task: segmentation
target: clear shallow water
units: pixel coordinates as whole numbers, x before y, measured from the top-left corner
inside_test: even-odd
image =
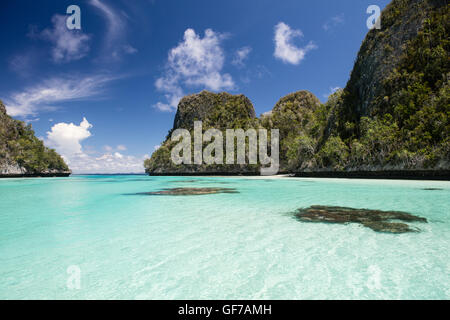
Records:
[[[212,177],[75,176],[67,178],[24,179],[0,179],[0,299],[92,299],[96,298],[107,299],[450,299],[450,182],[283,178],[279,179]],[[403,210],[429,219],[429,224],[412,223],[423,232],[397,235],[378,233],[357,224],[339,225],[298,222],[291,213],[298,208],[316,204],[387,210]],[[146,196],[129,194],[154,191],[172,187],[234,187],[241,193],[192,196]],[[81,289],[72,291],[67,286],[67,268],[74,265],[81,269]],[[424,188],[440,188],[444,190],[421,190]]]

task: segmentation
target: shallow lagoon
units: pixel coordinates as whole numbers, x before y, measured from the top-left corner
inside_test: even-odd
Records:
[[[410,181],[236,177],[155,177],[131,176],[74,176],[67,178],[23,179],[0,179],[0,298],[65,299],[375,299],[450,299],[450,181]],[[426,218],[428,223],[411,223],[422,232],[399,234],[378,233],[357,224],[342,225],[299,222],[292,214],[298,208],[312,205],[329,205],[372,209],[405,211]],[[170,188],[188,188],[235,188],[237,192],[187,196],[135,195]],[[68,266],[78,266],[81,272],[81,286],[79,290],[67,288]]]

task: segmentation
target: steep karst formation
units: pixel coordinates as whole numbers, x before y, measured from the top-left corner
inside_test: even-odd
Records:
[[[7,115],[5,106],[0,100],[0,177],[35,176],[66,176],[70,174],[70,170],[64,161],[55,151],[44,146],[43,142],[36,137],[30,125],[26,125],[24,122],[13,119]]]
[[[241,95],[234,96],[227,93],[216,94],[204,91],[198,94],[185,97],[180,101],[173,128],[160,148],[144,163],[148,174],[193,173],[198,174],[209,173],[251,174],[255,172],[257,166],[219,166],[211,165],[173,166],[170,157],[171,144],[170,133],[177,128],[192,129],[194,120],[203,120],[207,128],[216,128],[222,130],[229,128],[263,128],[280,130],[280,172],[300,174],[304,173],[399,172],[409,175],[413,172],[437,172],[441,177],[450,173],[450,125],[448,119],[450,115],[450,4],[445,0],[393,0],[383,11],[381,17],[381,29],[370,30],[362,44],[346,87],[330,96],[324,105],[311,92],[301,91],[290,94],[280,99],[272,110],[255,119],[253,107],[249,99]]]

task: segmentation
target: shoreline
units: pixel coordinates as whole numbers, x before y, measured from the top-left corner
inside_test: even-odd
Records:
[[[403,180],[423,180],[446,181],[450,181],[450,170],[399,170],[388,170],[386,171],[325,171],[303,172],[281,173],[271,176],[263,176],[258,173],[240,173],[240,174],[224,172],[199,172],[193,173],[189,172],[181,173],[177,172],[159,173],[153,173],[147,175],[151,176],[219,176],[226,177],[230,176],[239,177],[259,177],[263,178],[278,177],[314,178],[334,178],[357,179]]]
[[[384,171],[340,171],[306,172],[298,172],[293,174],[294,177],[321,178],[335,178],[358,179],[366,179],[411,180],[427,180],[450,181],[450,170],[401,170],[386,170]]]
[[[0,179],[5,178],[37,178],[56,177],[67,177],[71,175],[71,173],[40,173],[38,174],[0,174]]]
[[[159,176],[163,176],[210,177],[249,177],[265,179],[276,178],[326,178],[349,179],[363,179],[386,180],[393,180],[446,181],[450,181],[450,170],[443,170],[439,171],[433,170],[413,170],[409,171],[395,170],[390,171],[326,171],[304,172],[280,173],[276,175],[264,176],[257,173],[244,173],[214,172],[192,173],[173,173],[175,172],[151,174],[145,173],[125,173],[103,174],[83,174],[61,173],[20,174],[0,174],[0,179],[5,178],[36,178],[59,177],[68,177],[71,175],[132,175]]]

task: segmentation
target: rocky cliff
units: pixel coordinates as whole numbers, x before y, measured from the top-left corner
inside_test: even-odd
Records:
[[[226,93],[216,94],[205,92],[183,98],[180,102],[173,127],[192,129],[194,119],[206,120],[208,127],[214,127],[218,129],[260,127],[280,130],[280,171],[299,175],[322,176],[332,175],[361,177],[366,176],[424,178],[429,177],[450,178],[450,59],[450,4],[445,0],[393,0],[381,14],[381,30],[371,30],[364,39],[349,80],[345,88],[334,93],[324,105],[310,92],[301,91],[282,97],[271,111],[256,120],[251,102],[243,96],[232,96]],[[163,145],[145,164],[148,172],[162,174],[173,172],[170,157],[170,144],[167,138]],[[188,172],[215,172],[246,173],[248,168],[234,168],[203,166],[199,169],[190,168]],[[179,166],[175,171],[181,174],[188,169]]]
[[[154,152],[151,158],[146,160],[144,164],[147,173],[154,175],[168,175],[213,174],[231,175],[238,174],[259,174],[259,165],[244,165],[222,165],[218,164],[206,165],[187,164],[175,165],[171,159],[171,150],[178,142],[171,141],[171,135],[174,130],[179,129],[186,129],[190,131],[193,140],[194,121],[202,121],[202,130],[203,134],[208,128],[214,128],[223,131],[227,129],[238,128],[246,129],[259,127],[259,121],[255,116],[254,107],[248,98],[243,95],[232,95],[226,92],[216,93],[205,91],[187,96],[181,99],[178,106],[173,127],[169,132],[166,139],[158,150]]]
[[[261,120],[262,126],[268,129],[277,128],[280,134],[280,172],[289,172],[298,167],[300,159],[304,159],[299,153],[301,148],[307,153],[309,152],[314,153],[314,148],[321,133],[321,129],[318,125],[321,119],[323,124],[325,119],[324,107],[316,96],[310,92],[304,90],[289,94],[279,99],[271,111],[262,115]]]
[[[13,119],[7,115],[5,107],[0,100],[0,177],[44,176],[66,176],[70,174],[70,170],[61,157],[52,149],[46,148],[41,140],[35,137],[34,132],[30,126],[20,121]]]
[[[170,138],[173,130],[181,128],[190,130],[191,134],[194,127],[194,121],[202,120],[203,124],[203,132],[210,128],[220,129],[223,133],[227,129],[236,129],[241,128],[245,130],[252,128],[256,129],[265,128],[269,133],[272,128],[278,129],[280,137],[280,172],[289,172],[291,168],[297,168],[297,163],[291,161],[288,155],[296,152],[295,147],[299,139],[305,135],[311,136],[315,143],[320,134],[316,119],[320,118],[325,123],[325,108],[313,94],[307,91],[301,91],[293,93],[281,98],[270,112],[264,115],[259,119],[255,117],[255,112],[252,104],[248,98],[242,95],[233,95],[226,93],[213,93],[206,91],[184,97],[179,103],[173,126],[161,147],[153,154],[151,158],[145,161],[145,167],[147,172],[154,175],[163,174],[171,175],[178,174],[241,174],[248,175],[259,174],[260,164],[250,165],[247,156],[245,165],[174,165],[171,159],[171,150],[177,144],[172,142]]]
[[[344,90],[331,106],[328,122],[321,140],[316,148],[316,152],[322,155],[313,170],[352,170],[369,171],[392,170],[448,170],[450,162],[450,126],[448,118],[450,113],[450,38],[450,4],[444,0],[393,0],[381,14],[381,30],[370,30],[362,45],[349,81]]]
[[[287,170],[299,175],[308,176],[397,177],[450,178],[450,126],[448,118],[450,114],[450,43],[449,39],[450,5],[447,1],[433,0],[394,0],[383,10],[381,18],[381,30],[371,30],[363,42],[346,87],[332,95],[326,103],[303,117],[303,123],[292,126],[294,132],[285,134],[285,140],[281,142]],[[296,122],[289,119],[284,111],[286,120],[272,125],[281,126]]]
[[[191,130],[194,126],[194,121],[201,120],[207,125],[213,125],[217,128],[226,128],[232,124],[241,124],[246,125],[251,122],[256,118],[253,105],[249,99],[243,95],[234,95],[224,92],[216,94],[205,90],[199,93],[186,96],[180,100],[175,117],[173,129],[183,128]]]
[[[393,0],[382,13],[381,20],[381,30],[375,29],[369,32],[363,42],[359,52],[349,81],[346,87],[346,95],[344,104],[356,117],[369,116],[377,113],[378,105],[379,101],[378,97],[383,96],[384,87],[383,83],[386,78],[394,69],[399,67],[402,57],[408,49],[411,44],[411,40],[415,39],[423,28],[425,20],[430,18],[430,13],[438,7],[443,5],[447,1],[409,0]]]

